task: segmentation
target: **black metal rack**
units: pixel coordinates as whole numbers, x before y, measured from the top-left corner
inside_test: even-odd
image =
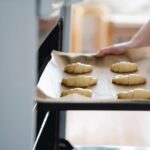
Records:
[[[62,121],[61,118],[61,113],[65,114],[65,111],[70,110],[122,110],[128,110],[133,111],[138,110],[143,111],[150,110],[150,103],[139,102],[125,103],[98,103],[100,104],[94,103],[44,103],[38,102],[36,106],[35,105],[36,115],[36,137],[34,145],[33,150],[64,150],[73,150],[73,146],[60,135],[60,127],[63,126],[65,131],[65,118],[64,116]],[[51,52],[54,48],[60,51],[62,50],[62,38],[63,20],[61,17],[55,25],[53,29],[49,34],[40,47],[38,53],[38,79],[39,79],[47,64],[51,57]],[[119,148],[115,148],[112,150],[120,150]],[[96,148],[92,150],[101,150],[97,148]]]
[[[76,110],[117,110],[122,111],[126,110],[131,111],[137,111],[135,110],[146,111],[146,110],[149,111],[150,109],[150,103],[139,102],[135,102],[127,103],[123,102],[119,103],[120,102],[114,103],[116,102],[112,103],[63,103],[65,102],[61,103],[41,103],[39,102],[40,107],[44,110],[48,110],[55,111],[55,110],[59,111]]]

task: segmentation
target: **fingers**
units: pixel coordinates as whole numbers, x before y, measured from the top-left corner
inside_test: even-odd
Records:
[[[113,47],[110,47],[106,48],[99,50],[96,54],[97,57],[104,57],[105,55],[114,54],[114,52]]]
[[[114,54],[118,55],[124,53],[128,48],[128,43],[122,43],[120,44],[112,45],[112,46],[99,50],[96,54],[97,57],[104,57],[105,55]]]

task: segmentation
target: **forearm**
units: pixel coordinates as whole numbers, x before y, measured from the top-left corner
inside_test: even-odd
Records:
[[[141,28],[133,37],[130,41],[129,43],[130,47],[134,48],[138,48],[143,47],[150,46],[150,20],[142,27]]]
[[[121,54],[125,52],[126,50],[135,48],[139,48],[143,47],[150,46],[150,20],[149,20],[133,37],[132,39],[126,42],[113,45],[110,46],[105,48],[98,51],[96,55],[98,57],[102,57],[106,55],[113,54]]]

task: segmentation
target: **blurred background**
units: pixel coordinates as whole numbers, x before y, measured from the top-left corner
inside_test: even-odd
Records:
[[[0,78],[0,150],[6,150],[10,149],[17,150],[29,150],[33,146],[35,125],[34,127],[35,116],[33,112],[34,108],[33,108],[35,97],[35,91],[37,76],[37,56],[36,58],[37,50],[45,38],[52,30],[55,23],[57,22],[59,14],[64,14],[63,52],[76,52],[92,53],[102,48],[112,44],[129,40],[139,29],[142,25],[148,21],[150,17],[150,4],[149,0],[76,0],[26,0],[22,1],[16,0],[0,0],[0,52],[0,70],[1,68]],[[150,112],[134,111],[67,111],[66,135],[67,139],[74,145],[119,145],[142,146],[150,146],[150,129]]]
[[[80,0],[71,0],[70,3],[71,14],[71,18],[69,22],[70,24],[70,31],[68,35],[69,37],[70,35],[69,51],[78,52],[94,52],[99,49],[115,43],[126,41],[130,39],[138,30],[149,18],[150,10],[150,4],[148,0],[139,0],[135,1],[121,0]],[[41,1],[40,14],[42,20],[50,17],[49,11],[50,5],[48,0]],[[57,5],[51,5],[51,9],[54,9],[63,3],[63,0],[57,0]],[[46,25],[44,30],[43,25],[39,32],[43,35],[46,29]],[[48,27],[50,25],[47,25],[47,29]]]
[[[149,0],[131,0],[133,1],[125,0],[73,0],[65,7],[68,7],[70,14],[67,21],[67,31],[66,36],[68,47],[63,51],[74,52],[84,52],[88,53],[91,52],[95,52],[100,49],[109,45],[130,40],[133,35],[139,30],[141,26],[149,20],[150,14],[150,4]],[[150,141],[149,137],[150,133],[149,129],[150,123],[150,112],[144,112],[112,111],[71,111],[67,113],[67,124],[66,135],[68,140],[75,145],[119,145],[142,146],[150,146]],[[49,16],[50,1],[41,1],[40,18],[39,39],[41,40],[49,30],[50,25]],[[64,1],[58,0],[57,6],[62,5],[60,4]],[[51,9],[57,8],[55,6],[51,5]],[[46,7],[48,11],[47,14]]]

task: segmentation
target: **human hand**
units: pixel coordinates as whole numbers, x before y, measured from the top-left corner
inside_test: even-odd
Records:
[[[150,46],[150,19],[146,24],[142,26],[138,32],[130,39],[130,41],[124,43],[113,45],[109,47],[99,50],[96,54],[97,57],[102,57],[106,55],[113,54],[118,54],[116,55],[124,53],[125,51],[131,48],[139,48],[143,47]]]
[[[102,49],[97,52],[96,55],[98,57],[104,57],[106,55],[115,54],[113,55],[118,55],[123,53],[130,48],[130,43],[129,42],[125,42],[127,43],[116,44]]]

